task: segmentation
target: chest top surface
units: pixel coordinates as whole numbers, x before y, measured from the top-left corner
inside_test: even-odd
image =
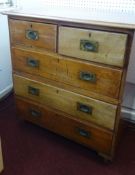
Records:
[[[62,8],[56,8],[52,7],[54,8],[34,9],[18,9],[5,12],[3,13],[5,14],[14,16],[38,18],[43,19],[53,20],[56,21],[75,22],[85,24],[97,25],[102,26],[114,27],[118,28],[135,29],[135,14],[131,14],[127,15],[128,14],[112,13],[103,12],[97,11],[99,12],[93,11],[88,11],[72,9]]]

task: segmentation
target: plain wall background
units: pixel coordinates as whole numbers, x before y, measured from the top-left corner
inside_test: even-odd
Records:
[[[11,63],[10,52],[9,35],[8,29],[7,16],[0,14],[0,40],[1,38],[0,43],[0,97],[2,96],[12,88],[12,74]]]
[[[134,83],[135,85],[135,34],[134,37],[132,49],[130,58],[128,70],[127,75],[127,82]]]

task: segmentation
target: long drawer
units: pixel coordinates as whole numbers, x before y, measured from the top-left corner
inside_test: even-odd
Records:
[[[36,47],[45,49],[56,52],[56,42],[57,26],[52,24],[38,23],[34,22],[22,21],[10,19],[9,21],[10,33],[11,41],[12,45],[16,45],[16,44],[29,46],[30,47]]]
[[[71,139],[75,141],[90,147],[99,152],[105,153],[109,155],[111,151],[112,139],[112,133],[106,130],[102,129],[99,128],[93,125],[84,123],[79,120],[74,119],[67,115],[63,115],[59,114],[55,111],[44,106],[38,104],[34,102],[25,100],[24,99],[16,98],[16,102],[18,113],[19,116],[27,120],[44,127],[54,132]]]
[[[87,95],[91,97],[91,93],[100,94],[104,96],[110,97],[116,99],[120,98],[119,97],[119,93],[120,85],[122,74],[122,70],[94,64],[82,61],[78,61],[74,59],[63,57],[56,54],[52,54],[47,52],[40,52],[28,49],[16,48],[12,48],[12,58],[13,66],[14,70],[19,71],[21,71],[35,75],[38,75],[49,79],[58,81],[75,87],[79,89],[83,89],[88,91]]]
[[[125,52],[127,39],[127,34],[124,34],[109,32],[92,30],[80,28],[64,27],[59,27],[59,44],[58,49],[60,54],[74,57],[79,58],[86,60],[117,66],[122,67],[124,63]]]
[[[75,118],[80,118],[80,119],[95,123],[106,128],[113,130],[114,128],[115,119],[117,108],[117,106],[90,98],[85,96],[81,95],[62,89],[46,84],[28,79],[17,75],[14,75],[14,84],[15,94],[19,96],[25,97],[29,99],[33,100],[39,103],[49,106],[53,108],[64,112],[71,115]]]

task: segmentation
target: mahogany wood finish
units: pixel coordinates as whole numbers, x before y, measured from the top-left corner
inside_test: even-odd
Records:
[[[86,20],[71,20],[60,18],[33,16],[16,14],[8,13],[10,34],[13,69],[14,88],[16,96],[16,103],[18,115],[24,119],[32,122],[93,149],[106,159],[112,159],[114,155],[117,139],[118,132],[121,124],[120,112],[126,73],[128,65],[133,36],[133,28],[127,26],[121,25],[100,24],[92,23]],[[70,28],[73,32],[68,32]],[[97,52],[98,50],[98,54],[93,54]],[[74,36],[77,36],[74,40]]]

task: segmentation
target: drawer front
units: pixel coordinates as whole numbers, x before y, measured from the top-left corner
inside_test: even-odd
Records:
[[[17,75],[14,75],[14,82],[15,94],[33,100],[37,102],[51,107],[58,110],[62,111],[75,117],[76,118],[80,118],[80,119],[92,122],[109,129],[113,130],[114,128],[115,118],[116,114],[117,106],[90,98],[62,89],[49,85],[40,82],[34,81],[31,80]]]
[[[89,97],[92,93],[96,93],[101,94],[105,96],[113,98],[118,99],[119,93],[120,85],[122,74],[122,70],[118,69],[111,68],[103,66],[96,65],[91,63],[89,63],[82,61],[78,61],[74,59],[69,59],[65,57],[61,57],[56,54],[52,54],[45,52],[36,52],[31,50],[12,48],[12,52],[13,64],[14,70],[21,71],[36,75],[39,75],[43,77],[61,82],[75,87],[79,89],[82,89],[87,90]]]
[[[9,22],[10,32],[11,42],[13,45],[18,44],[25,45],[31,47],[36,47],[45,49],[50,50],[55,52],[56,50],[56,40],[57,26],[55,25],[49,24],[39,23],[24,21],[14,20],[10,19]]]
[[[112,140],[112,133],[103,129],[101,129],[92,125],[84,124],[83,122],[74,119],[69,116],[64,116],[55,112],[52,110],[47,108],[40,105],[40,106],[35,103],[20,99],[21,98],[16,98],[16,102],[18,113],[19,116],[23,118],[46,128],[54,132],[80,143],[92,148],[97,151],[108,154],[110,154],[111,150]]]
[[[92,30],[81,29],[66,27],[59,27],[59,52],[60,54],[79,58],[91,61],[96,62],[122,67],[124,63],[125,47],[126,49],[127,34],[123,34],[107,32]]]

